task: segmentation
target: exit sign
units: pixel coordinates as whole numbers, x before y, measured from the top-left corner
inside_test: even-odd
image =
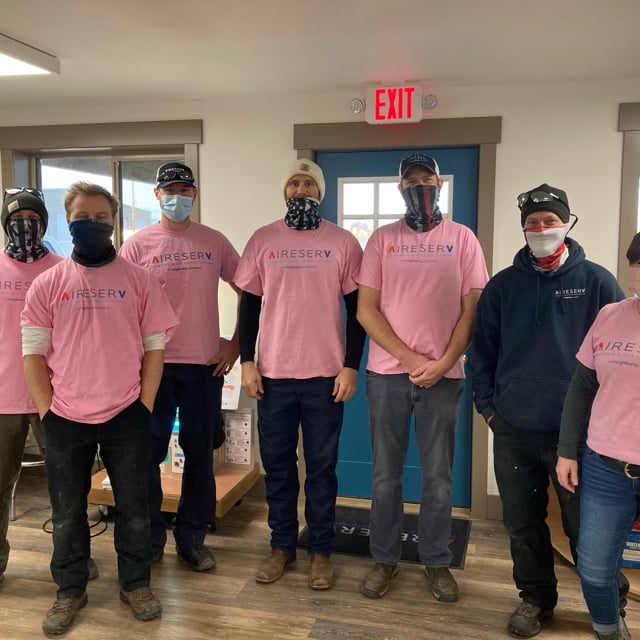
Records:
[[[422,120],[422,92],[420,87],[407,85],[389,86],[372,88],[367,91],[365,117],[368,124],[392,124],[418,122]]]

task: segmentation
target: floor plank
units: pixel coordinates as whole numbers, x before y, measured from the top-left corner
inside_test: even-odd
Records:
[[[128,608],[119,601],[116,561],[113,549],[113,523],[108,523],[106,532],[92,538],[92,552],[102,575],[88,587],[89,603],[64,638],[88,640],[136,640],[140,639],[185,640],[297,640],[305,638],[320,640],[432,640],[446,638],[490,640],[507,637],[506,620],[519,601],[512,581],[508,542],[500,522],[474,520],[464,570],[454,571],[462,592],[459,603],[447,604],[437,603],[428,592],[420,565],[404,563],[388,594],[383,599],[371,600],[359,595],[360,581],[370,566],[369,559],[333,555],[336,577],[334,589],[323,592],[311,591],[307,585],[308,560],[304,552],[280,581],[269,586],[255,583],[255,569],[269,549],[264,500],[247,497],[219,521],[218,531],[208,536],[207,543],[214,551],[219,567],[205,575],[191,572],[169,545],[163,559],[152,570],[152,586],[164,604],[163,618],[145,623],[133,619]],[[41,637],[40,622],[56,593],[48,570],[52,536],[41,528],[50,515],[44,478],[35,474],[21,477],[16,500],[17,520],[10,525],[9,537],[12,550],[4,582],[0,584],[0,639],[19,640]],[[557,572],[560,585],[560,601],[555,615],[539,637],[545,640],[594,638],[574,568],[559,558]],[[631,630],[640,636],[640,603],[630,602],[627,621]],[[90,507],[91,521],[98,520],[99,509]],[[91,531],[98,533],[105,525],[99,522]]]

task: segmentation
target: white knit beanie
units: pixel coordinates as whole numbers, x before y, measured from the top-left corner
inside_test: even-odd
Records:
[[[294,175],[305,175],[311,177],[316,183],[318,187],[320,195],[320,201],[323,200],[325,193],[325,182],[322,170],[317,164],[310,160],[306,159],[299,159],[292,163],[283,178],[282,187],[283,193],[284,193],[289,182]]]

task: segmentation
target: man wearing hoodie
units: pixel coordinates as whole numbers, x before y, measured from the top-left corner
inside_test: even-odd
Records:
[[[555,469],[560,420],[565,395],[576,364],[575,355],[583,338],[602,306],[625,298],[614,276],[601,266],[587,260],[581,245],[566,236],[578,218],[570,212],[566,191],[544,184],[519,195],[517,200],[526,244],[516,255],[512,265],[496,274],[488,283],[479,300],[472,338],[471,366],[475,405],[492,430],[495,474],[503,506],[503,520],[510,537],[514,579],[523,601],[509,619],[508,630],[515,635],[530,637],[540,632],[542,622],[551,617],[558,598],[550,533],[546,523],[549,476],[558,495],[563,525],[574,559],[579,527],[579,496],[568,492],[559,485]],[[622,607],[628,585],[621,575]]]

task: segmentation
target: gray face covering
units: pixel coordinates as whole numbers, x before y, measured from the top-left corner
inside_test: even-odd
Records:
[[[48,249],[43,245],[44,225],[42,219],[28,218],[10,218],[7,223],[6,229],[9,239],[5,248],[5,253],[13,259],[26,263],[35,261],[44,256],[48,253]]]
[[[405,222],[412,228],[420,232],[425,232],[430,230],[442,222],[442,214],[437,206],[440,190],[437,186],[431,185],[414,185],[406,188],[401,192],[406,205]]]

